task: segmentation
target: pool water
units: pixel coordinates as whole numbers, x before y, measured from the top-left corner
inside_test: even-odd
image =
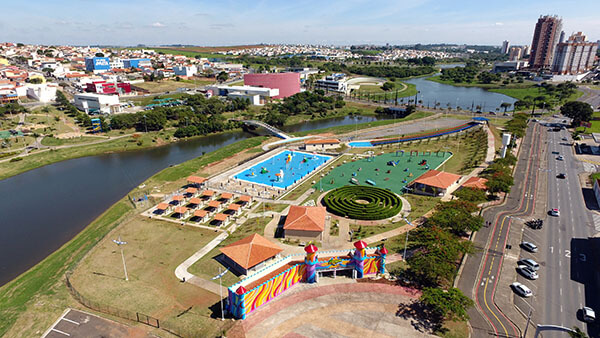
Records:
[[[350,141],[349,146],[354,147],[373,147],[372,143],[369,141],[354,141],[356,142],[351,142]]]
[[[234,178],[245,181],[272,187],[282,188],[286,188],[299,181],[323,165],[332,158],[331,156],[319,155],[302,152],[285,150],[235,175]],[[289,155],[291,155],[291,161],[286,163]],[[275,174],[284,173],[282,178]]]

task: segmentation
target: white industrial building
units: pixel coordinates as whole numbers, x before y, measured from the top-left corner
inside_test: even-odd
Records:
[[[327,92],[336,92],[345,93],[348,91],[347,82],[344,74],[335,74],[328,76],[324,79],[317,80],[315,84],[315,88],[323,90]]]
[[[231,98],[248,98],[253,105],[262,105],[266,102],[271,98],[279,95],[279,88],[268,88],[249,86],[233,86],[217,85],[215,86],[208,86],[206,90],[213,95],[220,96],[225,96]]]
[[[562,42],[557,45],[552,65],[552,71],[560,75],[572,75],[584,73],[592,69],[598,46],[597,43],[586,41],[586,36],[581,33],[583,32],[579,32],[570,36],[566,42]]]
[[[173,69],[174,74],[178,76],[184,76],[188,77],[193,76],[199,71],[195,65],[189,65],[187,66],[174,66]]]
[[[56,92],[58,88],[58,84],[54,83],[45,83],[41,84],[26,84],[27,92],[27,97],[31,98],[40,102],[47,103],[55,100],[56,96]]]
[[[125,68],[123,60],[119,58],[115,58],[111,60],[110,61],[110,68],[113,69],[121,69]]]
[[[86,112],[87,114],[94,113],[104,113],[108,114],[117,113],[121,111],[120,101],[118,95],[107,95],[92,93],[83,93],[74,95],[74,105],[79,109]]]

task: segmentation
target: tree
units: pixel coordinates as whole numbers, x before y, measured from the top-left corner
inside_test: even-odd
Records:
[[[491,194],[495,194],[501,192],[509,193],[511,188],[514,183],[513,177],[508,173],[501,171],[497,171],[487,178],[486,186],[488,190]]]
[[[455,200],[447,202],[442,202],[437,205],[435,211],[427,220],[427,226],[435,226],[453,231],[455,234],[460,235],[467,231],[476,231],[480,229],[483,224],[483,218],[480,216],[475,216],[471,214],[478,210],[477,206],[471,202],[464,200]]]
[[[33,78],[29,78],[28,81],[29,83],[36,84],[40,84],[44,81],[39,77],[35,77]]]
[[[588,122],[591,118],[593,113],[593,109],[588,103],[577,101],[571,101],[564,104],[561,108],[561,114],[566,116],[572,118],[572,126],[579,126],[582,121]]]
[[[95,52],[95,57],[104,57],[104,54],[100,52],[96,53]]]
[[[511,107],[512,105],[511,103],[503,102],[502,102],[500,106],[500,107],[504,109],[504,113],[506,113],[507,109]]]
[[[229,79],[229,76],[227,72],[223,71],[222,71],[217,75],[216,79],[220,82],[223,82]]]
[[[395,83],[388,81],[383,84],[381,88],[383,89],[381,90],[387,91],[391,90],[395,87]]]
[[[588,337],[585,332],[584,332],[578,327],[573,327],[572,331],[568,332],[569,336],[575,338],[588,338]]]
[[[473,306],[474,304],[473,300],[464,295],[458,288],[452,288],[445,290],[438,288],[432,288],[428,287],[424,289],[419,301],[430,308],[435,315],[446,320],[460,320],[464,321],[469,319],[467,312],[468,308]]]
[[[487,196],[485,190],[467,187],[458,190],[453,193],[453,195],[457,197],[461,200],[476,203],[482,202],[487,200]]]

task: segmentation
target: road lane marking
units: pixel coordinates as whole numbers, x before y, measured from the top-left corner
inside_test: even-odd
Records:
[[[51,330],[67,336],[70,336],[70,334],[59,330],[58,329],[52,328]]]
[[[63,320],[64,320],[71,323],[78,325],[79,325],[81,324],[77,322],[69,319],[67,318],[63,318]]]
[[[560,290],[560,294],[562,297],[563,291],[562,293],[562,288],[560,288],[559,292]]]

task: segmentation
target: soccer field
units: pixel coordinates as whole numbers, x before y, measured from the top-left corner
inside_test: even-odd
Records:
[[[345,163],[333,169],[323,177],[320,181],[315,184],[314,188],[326,191],[343,186],[355,184],[360,185],[368,185],[388,189],[398,194],[403,193],[402,188],[423,174],[429,169],[436,169],[446,160],[453,155],[449,152],[420,152],[417,156],[415,151],[411,156],[409,151],[400,152],[395,152],[378,155],[371,158],[357,156],[354,160],[349,160]],[[391,161],[395,164],[391,166]],[[368,180],[374,184],[368,183]],[[355,179],[354,184],[352,179]]]

